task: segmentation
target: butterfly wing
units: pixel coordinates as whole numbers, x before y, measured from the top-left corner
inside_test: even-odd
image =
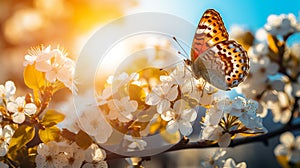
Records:
[[[194,73],[197,78],[202,77],[208,82],[214,86],[220,89],[225,90],[229,90],[234,87],[235,87],[243,81],[248,74],[249,68],[249,58],[247,55],[247,53],[240,44],[235,41],[231,40],[229,41],[223,41],[213,46],[207,50],[198,57],[192,65],[191,64],[193,72],[201,72],[199,73]]]
[[[219,13],[212,9],[208,9],[210,10],[205,11],[199,23],[195,33],[191,51],[191,58],[192,62],[195,60],[203,53],[211,47],[220,42],[228,40],[229,35],[228,34],[221,17]]]

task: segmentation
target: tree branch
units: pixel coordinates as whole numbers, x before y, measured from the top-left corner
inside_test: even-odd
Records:
[[[274,137],[278,136],[287,131],[300,130],[300,124],[297,124],[293,125],[286,125],[279,129],[266,134],[252,137],[241,138],[233,140],[230,145],[229,147],[234,147],[250,143],[259,142],[265,142]],[[205,148],[218,147],[218,143],[212,144],[208,141],[200,142],[188,142],[188,140],[184,139],[180,141],[180,142],[169,149],[163,152],[164,153],[181,150],[190,149],[198,149]],[[131,156],[126,156],[120,155],[107,151],[107,160],[117,159],[130,157]]]

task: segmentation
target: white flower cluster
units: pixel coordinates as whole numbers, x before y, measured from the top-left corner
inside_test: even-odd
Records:
[[[90,95],[93,95],[92,90],[85,92],[85,94],[79,97],[76,101],[76,108],[74,105],[73,98],[70,98],[68,102],[63,107],[62,111],[67,111],[67,113],[65,113],[66,118],[65,119],[64,127],[75,133],[81,130],[82,130],[87,133],[90,137],[93,137],[96,142],[101,144],[106,142],[111,135],[113,131],[112,127],[111,126],[107,121],[104,116],[102,111],[98,107],[94,100]]]
[[[35,114],[37,110],[37,108],[35,104],[30,102],[26,102],[24,96],[15,98],[14,96],[16,91],[16,88],[14,82],[10,81],[8,81],[4,84],[6,85],[0,85],[0,106],[3,106],[7,111],[6,115],[10,115],[14,123],[20,124],[24,122],[27,114],[29,116]]]
[[[186,136],[190,135],[193,131],[192,124],[197,118],[197,114],[195,108],[199,102],[201,95],[195,85],[196,82],[184,65],[181,66],[177,66],[169,75],[161,75],[158,80],[158,83],[147,83],[136,73],[129,75],[126,73],[122,73],[118,75],[109,77],[106,83],[107,84],[103,90],[101,95],[97,97],[99,107],[107,119],[113,122],[128,123],[139,119],[139,106],[138,101],[134,100],[129,96],[125,95],[120,96],[123,89],[131,83],[144,89],[146,96],[144,100],[144,106],[148,109],[155,109],[155,113],[153,117],[149,119],[149,123],[146,129],[140,132],[141,136],[148,136],[150,124],[159,117],[166,122],[167,122],[166,129],[169,133],[174,133],[178,131],[183,135]],[[128,151],[136,150],[143,150],[147,144],[145,140],[129,135],[125,135],[124,139],[130,142],[128,145]],[[192,105],[189,100],[197,101],[196,105]],[[205,92],[205,96],[210,97]]]
[[[144,150],[147,145],[147,142],[144,140],[140,138],[134,137],[129,135],[125,135],[124,138],[124,140],[126,140],[128,144],[126,147],[128,151],[133,151],[140,150],[138,151]]]
[[[272,62],[268,56],[270,52],[267,45],[268,44],[260,43],[251,47],[248,52],[251,59],[251,66],[249,75],[245,82],[240,86],[239,91],[249,98],[256,99],[259,103],[259,107],[258,112],[261,117],[265,117],[267,114],[269,108],[273,115],[273,121],[276,122],[287,123],[291,116],[290,108],[291,106],[291,98],[287,91],[286,85],[286,81],[284,77],[273,77],[278,74],[279,67],[278,63]]]
[[[31,65],[35,65],[35,67],[38,71],[43,72],[44,72],[47,80],[51,83],[58,81],[62,82],[63,84],[71,90],[74,91],[75,87],[73,80],[73,76],[74,72],[75,64],[73,60],[67,57],[67,53],[66,53],[62,50],[58,48],[52,50],[50,44],[48,47],[44,48],[44,47],[33,49],[29,51],[28,55],[25,55],[25,57],[24,66]]]
[[[234,160],[232,158],[228,158],[225,160],[224,156],[226,153],[226,151],[222,149],[218,149],[220,150],[216,150],[212,157],[207,161],[203,161],[201,162],[201,166],[205,168],[222,168],[220,167],[229,168],[246,168],[247,166],[245,162],[243,162],[236,164]]]
[[[35,160],[37,167],[52,167],[54,168],[73,167],[96,168],[107,168],[108,166],[106,162],[103,160],[106,158],[106,154],[104,150],[100,149],[97,144],[92,144],[90,147],[85,150],[81,149],[80,147],[76,145],[76,143],[69,144],[65,142],[59,142],[51,141],[46,144],[42,143],[38,145],[37,151],[38,155],[36,156]]]
[[[265,28],[270,34],[275,35],[280,35],[284,37],[293,33],[298,32],[300,31],[300,25],[297,21],[295,15],[291,14],[285,15],[287,14],[282,14],[280,15],[270,15],[267,20],[267,22],[265,26]]]
[[[197,113],[195,107],[199,105],[209,105],[212,99],[212,95],[214,92],[212,88],[208,83],[206,88],[204,83],[200,84],[201,81],[197,81],[192,75],[185,65],[180,64],[168,75],[164,76],[160,76],[160,84],[152,88],[151,92],[146,96],[146,104],[157,107],[157,111],[163,120],[168,122],[166,129],[169,133],[174,133],[179,130],[181,134],[185,136],[189,136],[193,132],[192,123],[197,119]]]
[[[251,99],[248,100],[239,96],[231,100],[228,98],[219,99],[215,100],[211,107],[207,111],[203,123],[203,129],[200,136],[200,140],[203,141],[207,140],[212,141],[218,141],[219,147],[226,147],[230,145],[231,139],[232,136],[238,133],[237,130],[244,130],[240,133],[265,133],[268,131],[264,127],[262,123],[262,119],[256,114],[258,107],[258,103]]]
[[[87,133],[89,136],[94,137],[97,143],[105,143],[111,135],[113,131],[113,130],[111,126],[105,119],[101,111],[102,110],[97,109],[97,107],[90,106],[89,108],[88,106],[80,111],[83,113],[76,119],[75,124],[79,128]]]
[[[13,135],[15,131],[10,127],[12,126],[6,125],[4,127],[0,126],[0,157],[4,156],[6,155],[8,151],[8,147],[10,140]]]
[[[295,164],[300,162],[300,136],[295,137],[291,132],[287,132],[283,134],[281,134],[280,139],[281,144],[277,145],[275,149],[274,150],[274,154],[277,156],[281,156],[286,157],[287,161],[292,163]]]
[[[150,124],[159,118],[165,123],[164,127],[167,132],[172,134],[178,132],[185,136],[189,136],[193,131],[193,123],[197,117],[197,112],[195,108],[200,105],[208,109],[203,120],[203,129],[201,133],[201,140],[218,141],[220,146],[229,146],[231,141],[231,137],[239,133],[266,133],[267,131],[262,124],[262,120],[257,113],[259,106],[257,102],[251,99],[246,99],[242,97],[237,97],[232,100],[225,98],[216,97],[214,96],[218,91],[208,84],[200,80],[195,80],[188,69],[184,64],[179,64],[168,73],[164,75],[160,75],[156,82],[148,83],[142,80],[138,73],[129,75],[125,73],[109,78],[105,87],[98,99],[98,104],[109,121],[122,123],[139,121],[138,111],[140,106],[136,100],[132,100],[130,96],[122,93],[122,88],[129,83],[133,83],[141,87],[148,86],[143,91],[147,94],[143,100],[145,104],[141,107],[146,107],[155,111],[153,118],[149,120]],[[126,135],[124,139],[131,142],[127,150],[137,149],[144,150],[147,142],[141,138],[137,137]],[[140,132],[140,136],[147,136],[148,131]],[[236,123],[229,126],[228,123]]]

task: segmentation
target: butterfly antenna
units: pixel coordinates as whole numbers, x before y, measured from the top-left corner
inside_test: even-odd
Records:
[[[179,50],[178,52],[179,54],[186,57],[187,59],[189,56],[189,55],[182,46],[179,42],[175,36],[173,36],[173,39],[183,51],[185,54],[184,56]]]
[[[163,70],[173,66],[182,62],[182,60],[181,60],[177,62],[176,62],[166,66],[167,67],[161,68],[158,70]]]

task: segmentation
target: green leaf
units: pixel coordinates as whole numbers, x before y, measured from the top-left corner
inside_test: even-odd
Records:
[[[82,149],[86,149],[91,145],[93,141],[90,136],[86,133],[84,131],[80,130],[77,134],[75,140],[77,145],[81,147]]]
[[[40,129],[39,132],[39,136],[42,142],[46,143],[50,141],[58,141],[60,137],[60,130],[57,126],[53,126],[51,127],[47,127],[44,129]]]
[[[31,126],[26,125],[22,125],[18,128],[17,128],[15,132],[10,141],[9,148],[9,150],[13,150],[15,151],[19,149],[24,146],[34,138],[35,132],[35,128]]]
[[[45,76],[43,72],[38,71],[35,69],[35,65],[27,65],[25,69],[24,70],[23,77],[24,75],[24,81],[26,85],[30,88],[34,90],[38,90],[45,85]]]
[[[48,110],[45,115],[44,115],[42,120],[41,122],[44,126],[49,127],[51,127],[64,120],[65,117],[66,116],[60,113],[55,110]]]

